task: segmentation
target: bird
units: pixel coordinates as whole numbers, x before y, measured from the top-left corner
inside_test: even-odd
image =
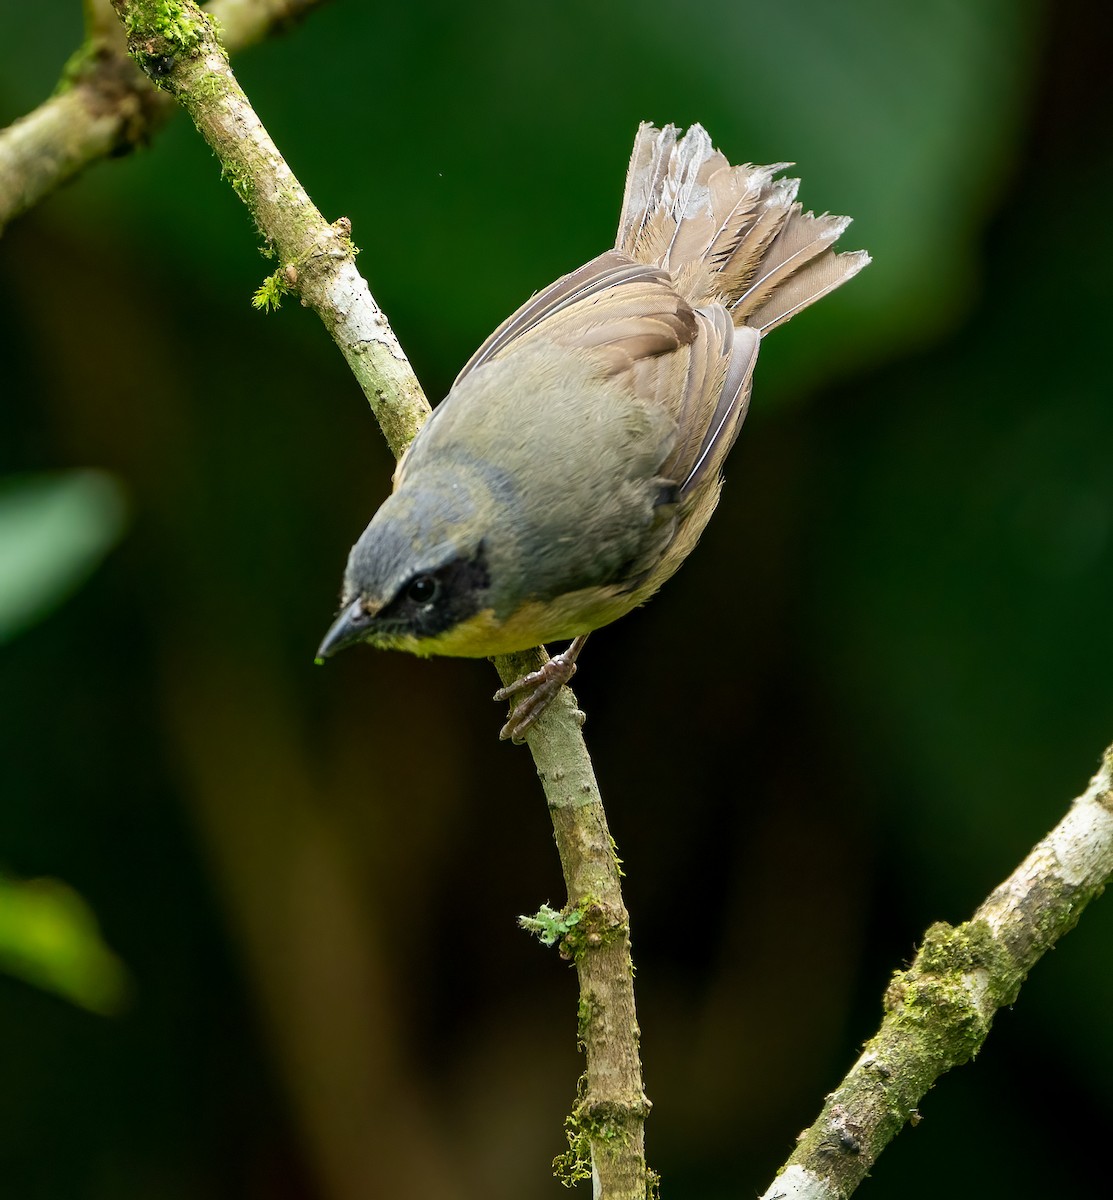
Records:
[[[494,695],[514,705],[499,735],[519,742],[574,671],[587,636],[646,602],[690,555],[720,499],[723,465],[746,416],[760,343],[765,335],[854,276],[871,261],[866,251],[835,252],[851,218],[807,212],[796,198],[800,180],[781,175],[792,163],[731,165],[703,127],[641,124],[633,144],[615,246],[538,292],[500,325],[474,353],[401,458],[388,496],[352,548],[344,574],[340,610],[318,650],[318,662],[358,642],[422,655],[489,657],[571,639],[568,649]]]

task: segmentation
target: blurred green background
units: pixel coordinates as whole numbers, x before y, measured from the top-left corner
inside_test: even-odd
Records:
[[[759,1193],[876,1024],[884,985],[933,919],[962,920],[1062,813],[1113,736],[1113,411],[1108,368],[1111,154],[1108,8],[995,0],[796,0],[699,4],[374,5],[339,0],[234,64],[259,113],[328,218],[351,217],[361,266],[434,399],[489,330],[528,294],[611,244],[630,144],[639,121],[703,122],[732,160],[797,161],[805,204],[857,217],[844,243],[873,252],[870,271],[768,341],[720,510],[696,555],[654,603],[591,641],[576,688],[628,881],[651,1117],[648,1150],[670,1200],[722,1200]],[[542,1200],[563,1194],[548,1173],[577,1079],[574,972],[515,928],[515,916],[564,899],[547,816],[526,751],[499,744],[490,665],[355,652],[315,669],[348,548],[389,486],[390,460],[358,390],[317,322],[294,303],[265,318],[248,303],[268,266],[244,212],[191,125],[176,118],[148,152],[98,166],[8,229],[0,253],[0,1188],[24,1199]],[[1113,1121],[1113,906],[1099,901],[1002,1014],[980,1059],[943,1080],[873,1172],[861,1195],[1026,1197],[1097,1194],[1108,1187],[1103,1135]],[[82,32],[75,0],[0,6],[0,122],[45,99]]]

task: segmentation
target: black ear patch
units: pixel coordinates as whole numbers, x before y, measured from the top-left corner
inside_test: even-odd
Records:
[[[378,614],[376,622],[381,628],[412,634],[420,638],[434,637],[454,627],[488,607],[487,594],[490,578],[484,545],[482,541],[471,557],[453,559],[432,571],[419,571],[405,581],[395,596]]]

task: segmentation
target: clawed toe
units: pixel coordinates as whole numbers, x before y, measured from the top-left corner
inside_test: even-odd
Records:
[[[499,735],[500,740],[512,740],[518,743],[547,708],[561,688],[573,677],[577,669],[576,658],[563,654],[553,657],[539,669],[529,673],[497,691],[494,697],[496,701],[509,699],[515,696],[523,696],[512,709]]]

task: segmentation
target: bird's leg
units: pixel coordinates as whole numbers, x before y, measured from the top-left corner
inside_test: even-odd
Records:
[[[498,690],[493,697],[497,701],[528,693],[514,705],[499,735],[501,740],[510,739],[518,742],[547,707],[562,686],[569,682],[577,670],[577,658],[587,640],[588,634],[577,636],[566,650],[554,656],[539,669],[523,676],[509,685]]]

